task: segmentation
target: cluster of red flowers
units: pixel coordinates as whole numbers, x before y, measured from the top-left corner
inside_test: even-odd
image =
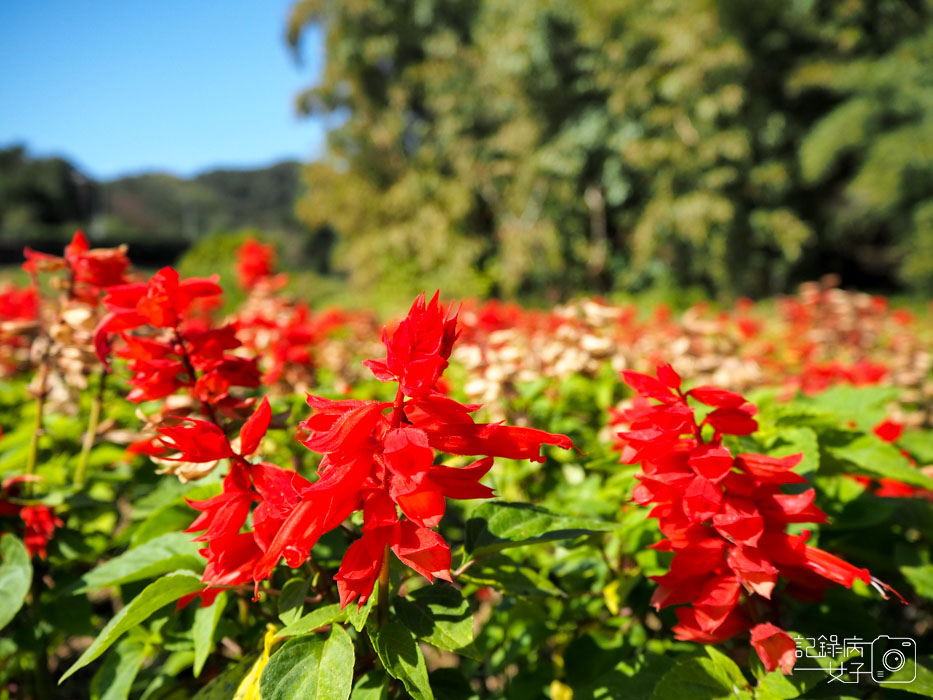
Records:
[[[21,475],[4,479],[0,487],[0,516],[19,518],[23,524],[23,541],[31,557],[37,555],[44,560],[47,556],[46,548],[53,535],[56,527],[63,527],[63,522],[56,515],[53,509],[47,505],[34,503],[30,505],[19,502],[19,488],[21,484],[39,479]]]
[[[0,320],[5,322],[16,320],[23,321],[36,319],[38,314],[38,297],[34,288],[20,288],[9,284],[0,287]]]
[[[255,358],[244,357],[230,352],[241,346],[232,324],[214,328],[198,314],[205,301],[212,304],[222,292],[215,279],[193,278],[181,279],[173,268],[163,268],[146,283],[133,283],[109,287],[103,301],[108,313],[99,324],[95,334],[95,346],[101,362],[106,362],[110,351],[111,335],[117,333],[122,341],[114,354],[127,360],[131,374],[129,400],[135,402],[166,398],[178,391],[186,392],[209,420],[181,417],[180,421],[191,425],[163,426],[159,431],[180,444],[188,434],[193,436],[193,450],[199,454],[213,454],[211,439],[219,436],[226,446],[226,439],[219,423],[220,417],[241,418],[247,415],[254,401],[231,392],[234,388],[256,388],[261,382]],[[168,462],[177,462],[176,468],[169,468],[184,478],[198,478],[215,467],[218,460],[230,454],[220,454],[209,459],[193,458],[183,448],[181,456],[165,457]],[[131,447],[133,451],[164,457],[165,444],[151,438]]]
[[[386,357],[365,363],[380,381],[398,383],[395,401],[334,400],[308,396],[314,414],[302,424],[305,447],[324,455],[313,483],[294,472],[264,463],[250,464],[247,460],[268,424],[268,406],[265,401],[242,430],[239,453],[233,452],[219,431],[199,423],[167,434],[188,461],[229,457],[232,465],[220,495],[191,505],[203,512],[189,530],[205,532],[197,539],[209,543],[202,552],[209,560],[202,579],[213,587],[265,580],[282,558],[293,568],[302,564],[319,538],[362,509],[362,535],[351,544],[335,577],[342,606],[357,598],[361,606],[369,597],[391,550],[406,565],[428,578],[450,579],[450,547],[435,530],[445,510],[445,498],[484,498],[493,492],[478,481],[491,467],[494,456],[541,461],[540,449],[545,443],[570,448],[569,438],[528,428],[475,423],[470,415],[478,406],[460,404],[437,391],[437,384],[446,366],[456,335],[457,315],[443,312],[436,297],[427,302],[422,294],[394,332],[384,334]],[[435,450],[452,455],[486,456],[462,468],[435,464]],[[252,529],[242,532],[252,509]]]
[[[253,239],[249,239],[236,250],[237,262],[236,267],[240,286],[247,292],[247,298],[231,319],[236,328],[238,338],[249,351],[260,358],[263,386],[290,394],[309,388],[314,382],[322,341],[334,331],[345,327],[352,315],[344,311],[332,310],[313,312],[307,303],[295,301],[279,293],[289,280],[287,274],[275,272],[275,250],[273,246],[260,243]]]
[[[34,287],[20,288],[13,285],[5,284],[0,287],[0,376],[14,373],[20,365],[25,365],[31,339],[30,334],[34,332],[38,315],[38,295]]]
[[[68,275],[67,283],[69,296],[92,306],[98,305],[101,289],[125,282],[129,262],[124,247],[101,249],[91,249],[83,232],[79,230],[75,234],[70,244],[66,246],[63,257],[51,255],[35,251],[27,247],[24,251],[26,261],[22,267],[31,277],[35,286],[37,273],[66,270]]]
[[[246,291],[250,291],[261,285],[267,285],[280,286],[278,282],[285,282],[284,278],[278,276],[274,277],[276,257],[275,248],[271,245],[263,244],[252,238],[248,238],[236,251],[236,270],[240,286]]]
[[[7,289],[0,296],[0,318],[4,322],[0,332],[0,340],[5,346],[25,348],[36,341],[35,337],[28,338],[17,335],[15,321],[33,321],[33,332],[42,331],[40,351],[32,353],[41,357],[41,365],[31,389],[41,403],[45,403],[49,390],[49,363],[57,362],[64,376],[70,380],[76,371],[80,377],[86,370],[81,360],[80,348],[70,347],[80,344],[80,336],[70,324],[80,325],[85,318],[93,319],[102,291],[111,286],[125,281],[129,263],[124,247],[92,250],[83,232],[77,231],[61,257],[35,251],[27,247],[23,252],[26,260],[22,267],[30,276],[32,286],[27,290]],[[4,480],[0,492],[0,515],[19,517],[24,525],[24,541],[29,552],[45,559],[47,545],[57,528],[63,524],[50,506],[20,498],[20,488],[24,485],[28,497],[30,484],[41,479],[30,473]],[[52,286],[63,292],[57,307],[57,318],[46,319],[48,327],[40,328],[35,322],[40,320],[39,274],[65,273],[52,278]],[[13,323],[13,331],[8,335],[4,331]],[[41,421],[42,408],[36,408]],[[0,364],[8,363],[0,359]]]
[[[146,283],[131,283],[108,288],[103,303],[109,312],[98,327],[94,342],[101,360],[106,361],[110,333],[119,332],[125,345],[115,353],[128,361],[132,375],[129,400],[136,402],[163,398],[186,386],[203,405],[235,408],[243,406],[242,400],[230,396],[231,387],[256,387],[260,383],[255,360],[226,352],[240,346],[232,324],[216,328],[205,327],[201,320],[186,324],[186,313],[198,299],[220,295],[221,289],[214,279],[192,278],[181,280],[173,268],[163,268]],[[162,338],[132,335],[128,332],[141,327],[167,330]]]
[[[866,569],[858,568],[829,553],[806,544],[809,534],[791,535],[786,532],[789,523],[826,523],[826,514],[814,504],[815,492],[812,488],[791,494],[783,492],[781,486],[807,483],[793,468],[802,460],[801,454],[778,458],[757,454],[733,455],[722,443],[723,435],[749,435],[757,430],[756,408],[737,393],[706,385],[682,392],[681,379],[669,365],[660,364],[656,377],[624,371],[625,380],[642,398],[626,415],[631,428],[619,435],[624,445],[622,463],[642,463],[632,500],[642,505],[653,504],[650,515],[658,520],[664,539],[653,548],[674,553],[668,573],[654,578],[658,585],[651,602],[657,609],[680,604],[676,612],[679,623],[674,629],[677,639],[711,643],[721,642],[744,630],[752,629],[752,642],[769,671],[779,667],[786,673],[793,667],[795,646],[790,636],[772,625],[756,625],[755,596],[770,599],[780,576],[789,582],[786,592],[802,598],[818,597],[824,588],[835,583],[850,587],[856,579],[877,585]],[[699,424],[688,398],[713,408]]]

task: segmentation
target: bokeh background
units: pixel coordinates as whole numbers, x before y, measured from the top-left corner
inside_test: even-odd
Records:
[[[922,299],[933,291],[933,0],[375,0],[246,2],[74,3],[3,3],[0,19],[0,263],[14,269],[24,245],[57,252],[78,226],[99,246],[128,242],[134,262],[146,268],[177,262],[185,275],[230,268],[221,262],[248,235],[274,242],[299,294],[312,302],[384,306],[437,287],[447,296],[495,296],[542,304],[581,294],[662,295],[669,299],[763,297],[792,290],[798,283],[834,273],[843,286]]]

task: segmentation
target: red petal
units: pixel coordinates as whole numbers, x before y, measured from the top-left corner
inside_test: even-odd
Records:
[[[325,453],[337,450],[348,450],[357,447],[371,436],[376,425],[380,419],[384,404],[376,401],[363,403],[341,415],[328,431],[312,434],[303,444],[310,449],[317,452]]]
[[[728,449],[722,446],[712,446],[702,445],[692,451],[688,463],[695,472],[715,483],[720,481],[732,471],[733,460]]]
[[[432,447],[448,454],[465,455],[487,455],[519,460],[526,459],[537,462],[544,462],[546,458],[540,455],[541,445],[549,444],[568,449],[574,445],[569,437],[530,428],[507,426],[496,424],[472,424],[470,425],[451,425],[423,426]]]
[[[658,366],[656,371],[658,379],[666,386],[672,389],[678,389],[681,385],[681,378],[672,367],[669,363],[660,363]]]
[[[677,397],[670,389],[657,379],[646,374],[636,372],[629,370],[624,370],[622,374],[625,382],[639,394],[656,399],[665,403],[674,403],[678,401]]]
[[[793,639],[784,631],[770,623],[761,623],[752,628],[751,635],[751,642],[768,672],[779,668],[784,675],[791,673],[796,659],[796,645]]]
[[[758,425],[755,419],[745,411],[737,408],[718,408],[708,414],[705,421],[714,427],[720,433],[731,435],[748,435],[753,433],[758,429]]]
[[[687,394],[705,405],[722,408],[737,408],[746,403],[746,399],[737,393],[713,386],[706,385],[692,389]]]
[[[240,435],[241,444],[240,449],[240,454],[244,456],[252,454],[257,449],[262,438],[265,434],[271,421],[271,408],[267,397],[263,397],[261,403],[250,417],[241,428]]]
[[[401,561],[433,582],[435,577],[450,581],[451,577],[450,573],[451,555],[449,547],[442,537],[436,532],[427,528],[421,527],[409,520],[405,520],[400,524],[397,534],[397,539],[392,545],[392,549]]]
[[[429,471],[429,478],[442,489],[444,496],[460,500],[491,497],[495,494],[492,489],[477,482],[489,471],[495,460],[491,457],[487,457],[460,468],[437,465],[432,466]]]

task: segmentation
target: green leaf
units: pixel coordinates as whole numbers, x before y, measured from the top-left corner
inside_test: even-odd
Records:
[[[257,659],[257,654],[250,654],[242,659],[238,664],[229,666],[194,695],[193,700],[231,700],[235,695],[241,683]]]
[[[227,592],[221,592],[210,606],[200,607],[195,611],[192,633],[194,648],[193,673],[194,677],[198,677],[208,657],[214,646],[214,635],[227,601]]]
[[[813,429],[806,427],[788,427],[782,426],[762,431],[754,436],[764,442],[764,454],[776,457],[783,457],[794,454],[802,453],[803,457],[800,463],[794,468],[794,472],[803,475],[808,475],[819,470],[819,445],[817,435]]]
[[[554,596],[561,597],[567,595],[539,571],[516,561],[503,554],[496,554],[476,561],[463,573],[458,576],[458,581],[478,586],[489,586],[517,596]]]
[[[276,638],[293,637],[307,634],[332,623],[345,620],[347,608],[341,612],[340,605],[335,603],[318,608],[278,631]]]
[[[290,580],[283,586],[281,594],[278,601],[278,615],[283,624],[288,625],[292,624],[300,618],[303,612],[303,608],[309,585],[307,580],[303,578],[295,578]]]
[[[843,422],[854,421],[860,430],[867,432],[886,417],[888,404],[896,399],[900,393],[900,389],[890,386],[877,386],[857,387],[847,384],[840,384],[809,398],[808,402],[835,415]]]
[[[889,680],[879,683],[882,687],[906,692],[933,699],[933,656],[928,655],[914,660],[909,658],[903,668],[890,676]]]
[[[927,564],[918,566],[901,566],[900,571],[912,586],[918,595],[927,598],[933,599],[933,564]]]
[[[909,484],[925,488],[933,488],[933,480],[912,466],[896,447],[881,440],[873,435],[863,435],[842,446],[831,446],[826,449],[834,458],[854,466],[857,470],[870,476],[891,478]]]
[[[933,464],[933,431],[906,431],[897,441],[897,446],[906,450],[920,463],[925,465],[929,464]]]
[[[132,637],[121,640],[108,655],[106,659],[91,681],[90,692],[91,700],[124,700],[128,697],[135,679],[146,656],[146,642],[144,638]]]
[[[570,677],[574,700],[613,700],[617,698],[626,698],[626,700],[650,700],[659,680],[670,668],[670,659],[652,654],[646,656],[638,668],[634,669],[623,661],[618,662],[614,667],[594,677]]]
[[[472,689],[468,680],[459,669],[442,667],[431,671],[429,675],[429,681],[436,700],[479,700],[479,695]]]
[[[334,625],[326,642],[319,637],[305,637],[289,640],[282,648],[272,655],[261,676],[260,687],[263,700],[345,700],[349,697],[353,681],[354,653],[353,643],[346,631],[340,625]]]
[[[81,580],[81,586],[75,592],[81,593],[89,590],[151,578],[170,572],[179,570],[202,571],[205,560],[197,553],[202,545],[192,541],[192,535],[188,533],[171,533],[157,537],[123,553],[100,565],[83,576]]]
[[[717,658],[694,657],[680,661],[661,678],[654,690],[653,699],[658,700],[668,700],[672,698],[681,698],[692,700],[710,700],[731,699],[752,700],[752,695],[747,689],[747,683],[738,668],[729,658],[719,653]]]
[[[4,628],[15,616],[22,606],[32,581],[33,571],[28,551],[22,541],[12,534],[5,534],[0,540],[0,629]]]
[[[433,700],[433,694],[429,682],[425,662],[420,649],[408,629],[399,621],[393,621],[377,629],[370,628],[370,636],[375,650],[386,671],[395,678],[401,681],[410,695],[416,700]]]
[[[107,624],[91,645],[66,672],[59,681],[59,684],[77,671],[95,660],[125,632],[142,622],[155,612],[164,606],[203,588],[200,578],[192,572],[184,571],[170,573],[150,584],[131,602],[120,610]]]
[[[350,700],[386,700],[388,693],[390,677],[383,671],[370,671],[358,680],[354,686],[350,696]]]
[[[555,540],[571,539],[596,532],[614,529],[616,524],[597,520],[557,514],[540,507],[525,503],[511,503],[496,501],[485,503],[473,511],[465,526],[465,550],[476,558],[508,548]]]
[[[394,607],[399,619],[416,637],[439,648],[480,659],[480,656],[474,645],[473,618],[469,604],[463,598],[459,591],[449,585],[435,584],[415,591],[409,595],[409,599],[398,597],[394,598]]]

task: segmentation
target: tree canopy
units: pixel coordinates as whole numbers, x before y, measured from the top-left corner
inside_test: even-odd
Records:
[[[287,37],[298,48],[304,28],[319,22],[326,32],[326,66],[320,83],[298,96],[299,107],[309,114],[335,114],[343,120],[331,133],[328,157],[305,168],[308,191],[299,202],[298,217],[312,226],[331,224],[339,234],[338,261],[358,289],[401,291],[442,285],[451,294],[486,293],[558,296],[577,290],[635,290],[657,284],[698,285],[722,295],[771,293],[826,271],[841,272],[844,282],[891,288],[933,289],[933,80],[932,0],[808,0],[801,2],[718,0],[530,0],[520,3],[497,0],[302,0],[293,6]]]

